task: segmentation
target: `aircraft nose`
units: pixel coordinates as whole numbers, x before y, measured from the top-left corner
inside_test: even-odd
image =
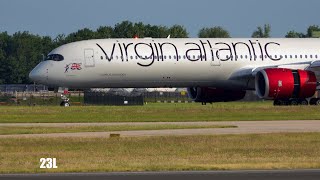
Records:
[[[40,74],[38,70],[35,69],[37,68],[33,69],[29,74],[29,77],[32,81],[37,82],[38,82],[41,77],[40,78]]]
[[[29,74],[29,78],[34,82],[41,83],[45,83],[46,75],[45,77],[44,67],[41,62],[40,64],[35,67]]]

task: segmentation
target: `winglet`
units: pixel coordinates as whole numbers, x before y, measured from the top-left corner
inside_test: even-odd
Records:
[[[171,35],[169,34],[167,38],[168,39],[170,39]]]

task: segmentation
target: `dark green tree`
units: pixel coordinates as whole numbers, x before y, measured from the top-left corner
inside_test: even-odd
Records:
[[[0,37],[1,38],[0,63],[0,83],[30,83],[28,76],[29,72],[40,62],[42,58],[42,54],[46,54],[50,51],[55,47],[51,38],[46,36],[47,37],[42,37],[25,32],[18,32],[9,37],[6,33],[2,33]]]
[[[285,37],[288,38],[304,38],[307,36],[305,34],[294,31],[289,31],[286,35]]]
[[[219,26],[215,26],[217,27],[207,28],[203,28],[199,31],[198,36],[200,38],[230,38],[230,35],[228,31]]]
[[[9,44],[8,46],[11,37],[6,33],[8,32],[2,32],[4,33],[0,33],[0,84],[2,84],[6,83],[6,77],[9,76],[8,69],[8,64],[7,55],[9,51],[8,48],[9,48]]]
[[[170,35],[169,30],[166,26],[156,26],[146,25],[146,35],[147,37],[158,38],[165,38],[169,36]]]
[[[65,43],[68,43],[78,41],[92,39],[96,38],[95,37],[95,32],[87,28],[82,29],[77,31],[78,32],[72,33],[65,38]]]
[[[109,26],[101,26],[97,29],[96,33],[95,38],[100,39],[112,38],[113,32],[113,28]]]
[[[307,32],[307,37],[312,37],[314,31],[320,31],[320,27],[317,25],[312,25],[308,27]]]
[[[133,23],[129,21],[123,21],[123,22],[116,24],[114,28],[113,35],[112,37],[115,38],[133,38],[135,35],[135,33],[133,29]]]
[[[144,33],[146,32],[146,27],[142,22],[138,22],[138,23],[133,24],[132,31],[132,37],[138,36],[137,37],[141,38],[145,37],[149,37],[148,34]],[[131,38],[131,37],[127,37],[127,38]]]
[[[259,27],[256,28],[258,29],[253,32],[251,37],[254,38],[268,38],[272,36],[270,36],[271,30],[271,26],[269,24],[265,24],[264,27],[259,26]]]
[[[61,45],[65,44],[66,40],[65,41],[66,37],[64,34],[60,34],[56,36],[57,37],[53,39],[53,42],[57,47]]]
[[[29,82],[28,75],[29,71],[38,63],[41,61],[42,56],[41,54],[47,49],[51,48],[51,39],[47,39],[47,44],[42,37],[30,34],[27,32],[18,32],[12,35],[11,41],[9,41],[9,46],[7,60],[7,69],[10,75],[5,77],[7,83],[25,83]]]
[[[186,27],[184,27],[180,25],[172,25],[174,26],[170,27],[168,31],[169,31],[169,34],[171,38],[187,38],[188,36],[188,34],[185,28]]]

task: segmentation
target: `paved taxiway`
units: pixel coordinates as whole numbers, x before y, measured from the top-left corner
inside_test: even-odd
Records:
[[[116,173],[69,173],[63,174],[59,173],[55,174],[35,174],[27,175],[29,174],[6,175],[0,175],[0,179],[19,180],[23,179],[26,180],[85,180],[91,179],[98,180],[103,180],[107,179],[114,180],[165,180],[177,180],[181,179],[186,180],[210,180],[214,179],[225,180],[258,180],[256,179],[263,180],[320,180],[320,170],[273,170],[249,171],[245,171],[196,171],[174,172],[148,172]]]
[[[78,126],[94,126],[119,125],[123,124],[130,125],[157,124],[180,124],[187,125],[185,124],[208,125],[230,125],[237,126],[237,128],[222,128],[200,129],[185,129],[163,130],[148,130],[128,131],[106,132],[89,132],[67,133],[39,134],[6,135],[0,135],[0,138],[13,137],[109,137],[110,133],[115,133],[119,134],[123,137],[140,136],[159,136],[182,135],[203,135],[226,134],[244,134],[267,133],[310,132],[320,132],[320,120],[293,120],[291,121],[235,121],[213,122],[158,122],[136,123],[132,122],[124,123],[16,123],[12,124],[8,123],[1,123],[0,127],[9,126],[38,126],[55,127]]]

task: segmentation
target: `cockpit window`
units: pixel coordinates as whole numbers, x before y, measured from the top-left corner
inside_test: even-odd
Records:
[[[51,54],[47,56],[45,60],[47,60],[60,61],[64,60],[64,57],[62,55],[58,54]]]

